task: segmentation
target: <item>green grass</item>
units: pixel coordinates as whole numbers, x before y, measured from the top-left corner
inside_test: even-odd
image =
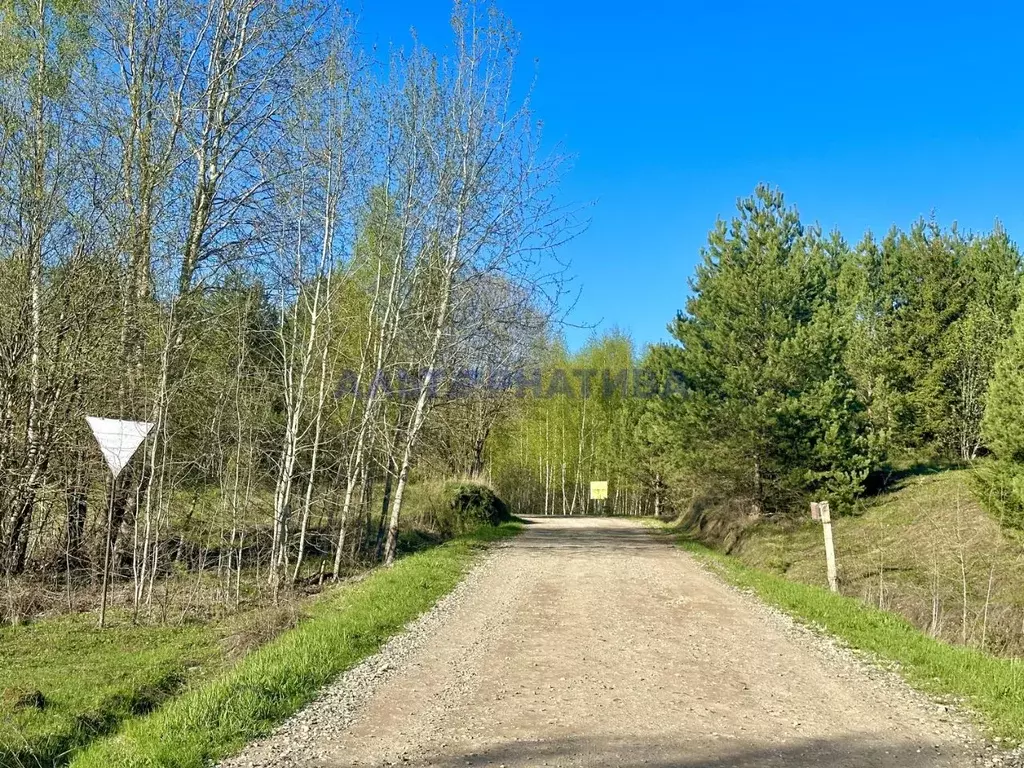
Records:
[[[979,651],[938,641],[917,630],[901,616],[874,608],[856,599],[834,594],[819,587],[797,582],[747,566],[732,557],[717,553],[684,538],[682,545],[736,586],[750,590],[765,601],[782,609],[803,623],[823,629],[855,649],[866,652],[883,661],[895,663],[901,674],[913,685],[929,693],[963,699],[977,712],[995,735],[1018,742],[1024,741],[1024,667],[1019,660],[997,658]]]
[[[23,626],[0,629],[0,691],[5,692],[0,705],[0,766],[12,767],[60,764],[72,750],[113,729],[125,718],[147,711],[180,689],[186,677],[213,661],[218,652],[215,634],[206,627],[163,628],[113,627],[99,632],[92,616],[75,616]],[[36,691],[44,696],[44,707],[17,706],[17,698],[33,696]]]
[[[948,641],[974,646],[1004,656],[1024,656],[1024,544],[1019,534],[1006,530],[977,502],[970,470],[956,469],[917,473],[901,479],[891,491],[864,499],[856,513],[833,517],[834,538],[842,592],[877,607],[903,615],[917,627]],[[818,586],[827,585],[821,526],[805,513],[794,519],[761,521],[745,529],[728,553],[749,566],[784,576],[790,580]],[[700,535],[701,542],[721,550],[716,541]]]
[[[199,768],[240,749],[246,743],[270,732],[273,727],[313,698],[318,690],[343,671],[377,650],[383,642],[455,586],[475,558],[481,545],[517,533],[519,524],[509,523],[496,528],[484,528],[443,545],[402,558],[392,568],[382,569],[355,585],[341,589],[317,601],[308,618],[207,683],[188,690],[146,716],[130,720],[115,734],[92,743],[71,762],[73,768],[152,767]]]

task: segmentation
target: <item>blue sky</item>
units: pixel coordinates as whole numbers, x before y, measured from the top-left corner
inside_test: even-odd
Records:
[[[507,0],[499,4],[522,34],[522,61],[527,75],[537,61],[538,82],[533,104],[549,139],[560,141],[577,158],[562,187],[566,201],[593,202],[590,229],[565,249],[583,293],[570,319],[579,324],[628,329],[640,344],[667,339],[666,325],[685,301],[690,277],[709,229],[761,180],[781,188],[806,221],[841,230],[853,242],[869,229],[878,232],[935,213],[940,223],[987,231],[998,217],[1015,240],[1024,237],[1024,63],[1020,56],[1024,11],[1011,4],[957,3],[576,2]],[[413,26],[428,45],[439,48],[447,42],[450,4],[444,0],[366,1],[359,26],[368,43],[406,42]],[[586,328],[566,328],[569,345],[579,347],[593,331]]]

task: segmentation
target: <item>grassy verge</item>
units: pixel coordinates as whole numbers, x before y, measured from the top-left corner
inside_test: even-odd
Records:
[[[148,711],[181,688],[186,678],[215,663],[219,651],[215,632],[208,627],[154,628],[119,626],[98,631],[92,616],[73,616],[20,627],[0,628],[0,691],[4,691],[0,709],[0,767],[43,766],[60,764],[71,751],[114,729],[123,719]]]
[[[870,653],[880,660],[894,662],[903,676],[913,685],[929,693],[961,698],[976,711],[995,735],[1018,742],[1024,741],[1024,667],[1018,660],[997,658],[981,652],[940,642],[917,630],[905,618],[869,606],[857,599],[833,594],[822,588],[792,581],[745,565],[733,558],[713,551],[692,541],[682,540],[682,545],[699,559],[713,568],[732,584],[750,590],[767,602],[780,608],[802,622],[822,629],[856,649]]]
[[[938,634],[941,639],[1009,657],[1024,656],[1024,541],[1018,533],[1006,530],[977,502],[970,470],[921,470],[892,483],[889,491],[863,499],[855,513],[832,518],[840,581],[843,593],[880,608],[903,615],[918,628]],[[763,520],[745,529],[727,551],[745,564],[804,584],[827,585],[821,527],[806,514],[783,520]],[[719,552],[729,544],[691,527],[687,531]]]
[[[455,586],[475,558],[480,545],[515,534],[520,526],[509,522],[496,528],[486,527],[437,547],[402,558],[392,568],[379,570],[361,582],[318,600],[307,619],[206,684],[191,688],[147,716],[128,721],[117,734],[92,743],[71,762],[73,768],[148,767],[198,768],[240,749],[244,744],[269,732],[278,723],[312,699],[317,691],[340,673],[379,648],[382,643]]]

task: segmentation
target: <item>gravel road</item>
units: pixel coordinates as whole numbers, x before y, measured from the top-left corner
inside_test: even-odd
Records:
[[[667,541],[628,520],[609,518],[534,518],[523,535],[490,554],[455,591],[372,658],[350,671],[274,734],[223,766],[316,766],[640,766],[688,768],[811,768],[914,768],[1005,763],[959,717],[910,690],[890,673],[880,671],[725,584]]]

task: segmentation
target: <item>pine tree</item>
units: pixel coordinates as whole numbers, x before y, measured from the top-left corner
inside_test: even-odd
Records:
[[[1000,228],[986,237],[960,235],[956,228],[944,232],[933,222],[918,221],[907,233],[894,229],[878,243],[869,234],[843,267],[840,280],[840,305],[849,337],[845,361],[866,408],[873,444],[880,455],[888,453],[890,461],[953,459],[971,460],[980,448],[979,422],[995,351],[1006,334],[1016,302],[1020,256]]]
[[[994,376],[988,391],[982,429],[985,442],[996,458],[992,465],[982,468],[979,473],[984,499],[998,513],[1005,523],[1019,527],[1024,526],[1024,306],[1015,312],[1012,333],[996,363]]]
[[[817,229],[804,229],[794,208],[786,208],[782,194],[759,185],[753,197],[740,201],[737,215],[728,225],[721,220],[711,234],[692,286],[693,296],[670,330],[682,346],[677,361],[690,393],[671,417],[686,438],[679,459],[693,470],[722,480],[732,492],[748,497],[753,512],[787,509],[813,488],[842,499],[854,496],[866,475],[865,445],[856,395],[842,365],[844,339],[835,316],[837,275],[847,248],[837,236],[825,241]]]

